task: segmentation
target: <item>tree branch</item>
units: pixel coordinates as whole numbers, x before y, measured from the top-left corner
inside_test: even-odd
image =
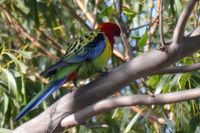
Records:
[[[95,21],[93,16],[88,12],[86,8],[83,4],[83,1],[79,0],[76,0],[76,2],[79,7],[82,11],[83,13],[91,23],[93,26],[94,24]]]
[[[178,66],[165,68],[161,70],[160,70],[153,74],[172,74],[181,73],[185,73],[198,70],[200,69],[200,61],[199,63],[191,64],[192,65]]]
[[[184,34],[184,30],[188,19],[191,13],[193,8],[194,8],[195,4],[198,0],[189,0],[188,3],[188,4],[183,11],[180,16],[177,24],[175,28],[173,38],[173,42],[176,44],[183,40]]]
[[[98,10],[99,0],[95,0],[95,4],[93,16],[94,16],[94,21],[93,28],[95,29],[97,24],[98,12]]]
[[[126,62],[127,61],[123,54],[120,53],[122,52],[117,51],[119,50],[113,49],[113,54],[117,57],[123,62]]]
[[[71,14],[83,25],[88,29],[91,30],[91,29],[83,20],[80,16],[76,14],[75,10],[64,0],[61,0],[61,1],[63,5],[64,6],[69,10],[70,14]]]
[[[166,123],[164,118],[160,117],[158,117],[152,114],[147,114],[147,112],[143,111],[142,112],[142,108],[141,110],[138,106],[131,106],[131,109],[137,113],[141,112],[141,116],[146,117],[148,115],[148,118],[147,118],[149,122],[153,124],[154,122],[158,122],[157,123],[165,125]]]
[[[46,34],[43,30],[40,29],[36,29],[45,36],[53,45],[53,47],[60,51],[62,51],[60,52],[64,54],[65,52],[60,45],[60,44],[57,43],[53,38]]]
[[[148,39],[146,43],[147,47],[147,51],[149,51],[151,46],[151,42],[152,40],[151,39],[152,37],[156,32],[159,25],[159,15],[158,15],[154,18],[154,22],[153,20],[152,25],[150,25],[149,30],[150,30]],[[151,27],[152,27],[152,28],[151,29]]]
[[[61,126],[64,127],[68,128],[76,125],[81,124],[93,116],[98,114],[103,113],[116,108],[121,107],[137,105],[160,105],[173,103],[191,100],[191,99],[195,99],[200,98],[200,88],[195,88],[197,89],[186,90],[179,92],[175,92],[164,94],[158,94],[154,96],[144,95],[139,95],[123,96],[115,98],[103,100],[94,104],[91,105],[75,113],[64,118],[61,122]]]
[[[161,124],[166,124],[164,118],[159,118],[156,116],[152,114],[146,114],[148,113],[146,112],[138,106],[136,105],[137,106],[132,106],[130,107],[132,111],[136,113],[140,113],[141,116],[146,117],[148,115],[148,116],[147,120],[154,125],[156,123],[154,122]],[[116,97],[122,96],[120,92],[116,92],[115,95],[116,96],[118,96]]]

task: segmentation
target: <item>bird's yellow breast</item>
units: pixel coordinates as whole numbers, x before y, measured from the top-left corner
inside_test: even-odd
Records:
[[[79,64],[80,65],[78,69],[78,77],[81,78],[88,78],[88,76],[90,76],[94,74],[98,71],[100,71],[104,69],[106,65],[106,64],[111,56],[112,54],[112,49],[110,44],[108,40],[106,38],[106,46],[103,52],[97,57],[94,60],[90,61],[86,61]]]
[[[104,51],[97,57],[95,57],[97,58],[93,60],[92,63],[93,64],[95,68],[99,70],[99,69],[103,69],[110,58],[112,54],[112,50],[111,45],[107,39],[106,40],[106,46]]]

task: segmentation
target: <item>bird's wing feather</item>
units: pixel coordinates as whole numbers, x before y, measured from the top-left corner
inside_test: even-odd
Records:
[[[75,42],[69,43],[69,47],[67,48],[66,53],[55,65],[51,66],[43,72],[42,71],[41,76],[46,77],[48,77],[55,74],[56,70],[61,67],[68,66],[72,64],[81,63],[79,62],[91,60],[95,58],[101,54],[105,48],[106,46],[106,39],[103,33],[102,32],[92,31],[87,33],[83,36],[75,39],[77,40],[73,41]]]
[[[106,43],[104,34],[100,32],[92,31],[94,32],[89,32],[84,36],[79,38],[74,42],[71,45],[66,51],[66,55],[60,60],[64,60],[67,63],[79,63],[86,60],[91,60],[95,58],[101,54],[105,48],[106,47]]]

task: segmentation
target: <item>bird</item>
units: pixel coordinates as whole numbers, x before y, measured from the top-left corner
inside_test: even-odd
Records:
[[[49,84],[44,87],[22,110],[15,118],[15,121],[18,121],[32,110],[39,106],[45,99],[61,87],[65,83],[68,81],[74,81],[78,79],[85,79],[99,71],[105,69],[107,63],[113,52],[113,47],[117,40],[119,40],[121,32],[119,25],[113,22],[103,22],[97,26],[97,29],[86,33],[84,35],[77,38],[73,41],[69,43],[69,47],[66,50],[65,54],[60,58],[58,62],[46,69],[41,75],[46,78],[51,78]]]

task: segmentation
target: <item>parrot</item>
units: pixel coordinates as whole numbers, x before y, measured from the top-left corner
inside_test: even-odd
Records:
[[[45,99],[61,87],[65,83],[68,81],[74,81],[78,79],[82,79],[87,78],[93,74],[104,69],[107,63],[113,52],[113,48],[116,41],[120,39],[121,30],[118,24],[111,22],[103,22],[97,26],[97,29],[86,33],[84,35],[77,38],[72,42],[69,42],[69,46],[66,50],[65,54],[59,59],[57,63],[49,67],[43,72],[41,74],[43,77],[51,79],[48,85],[47,85],[29,102],[15,118],[16,121],[20,120],[24,116],[41,104]]]

